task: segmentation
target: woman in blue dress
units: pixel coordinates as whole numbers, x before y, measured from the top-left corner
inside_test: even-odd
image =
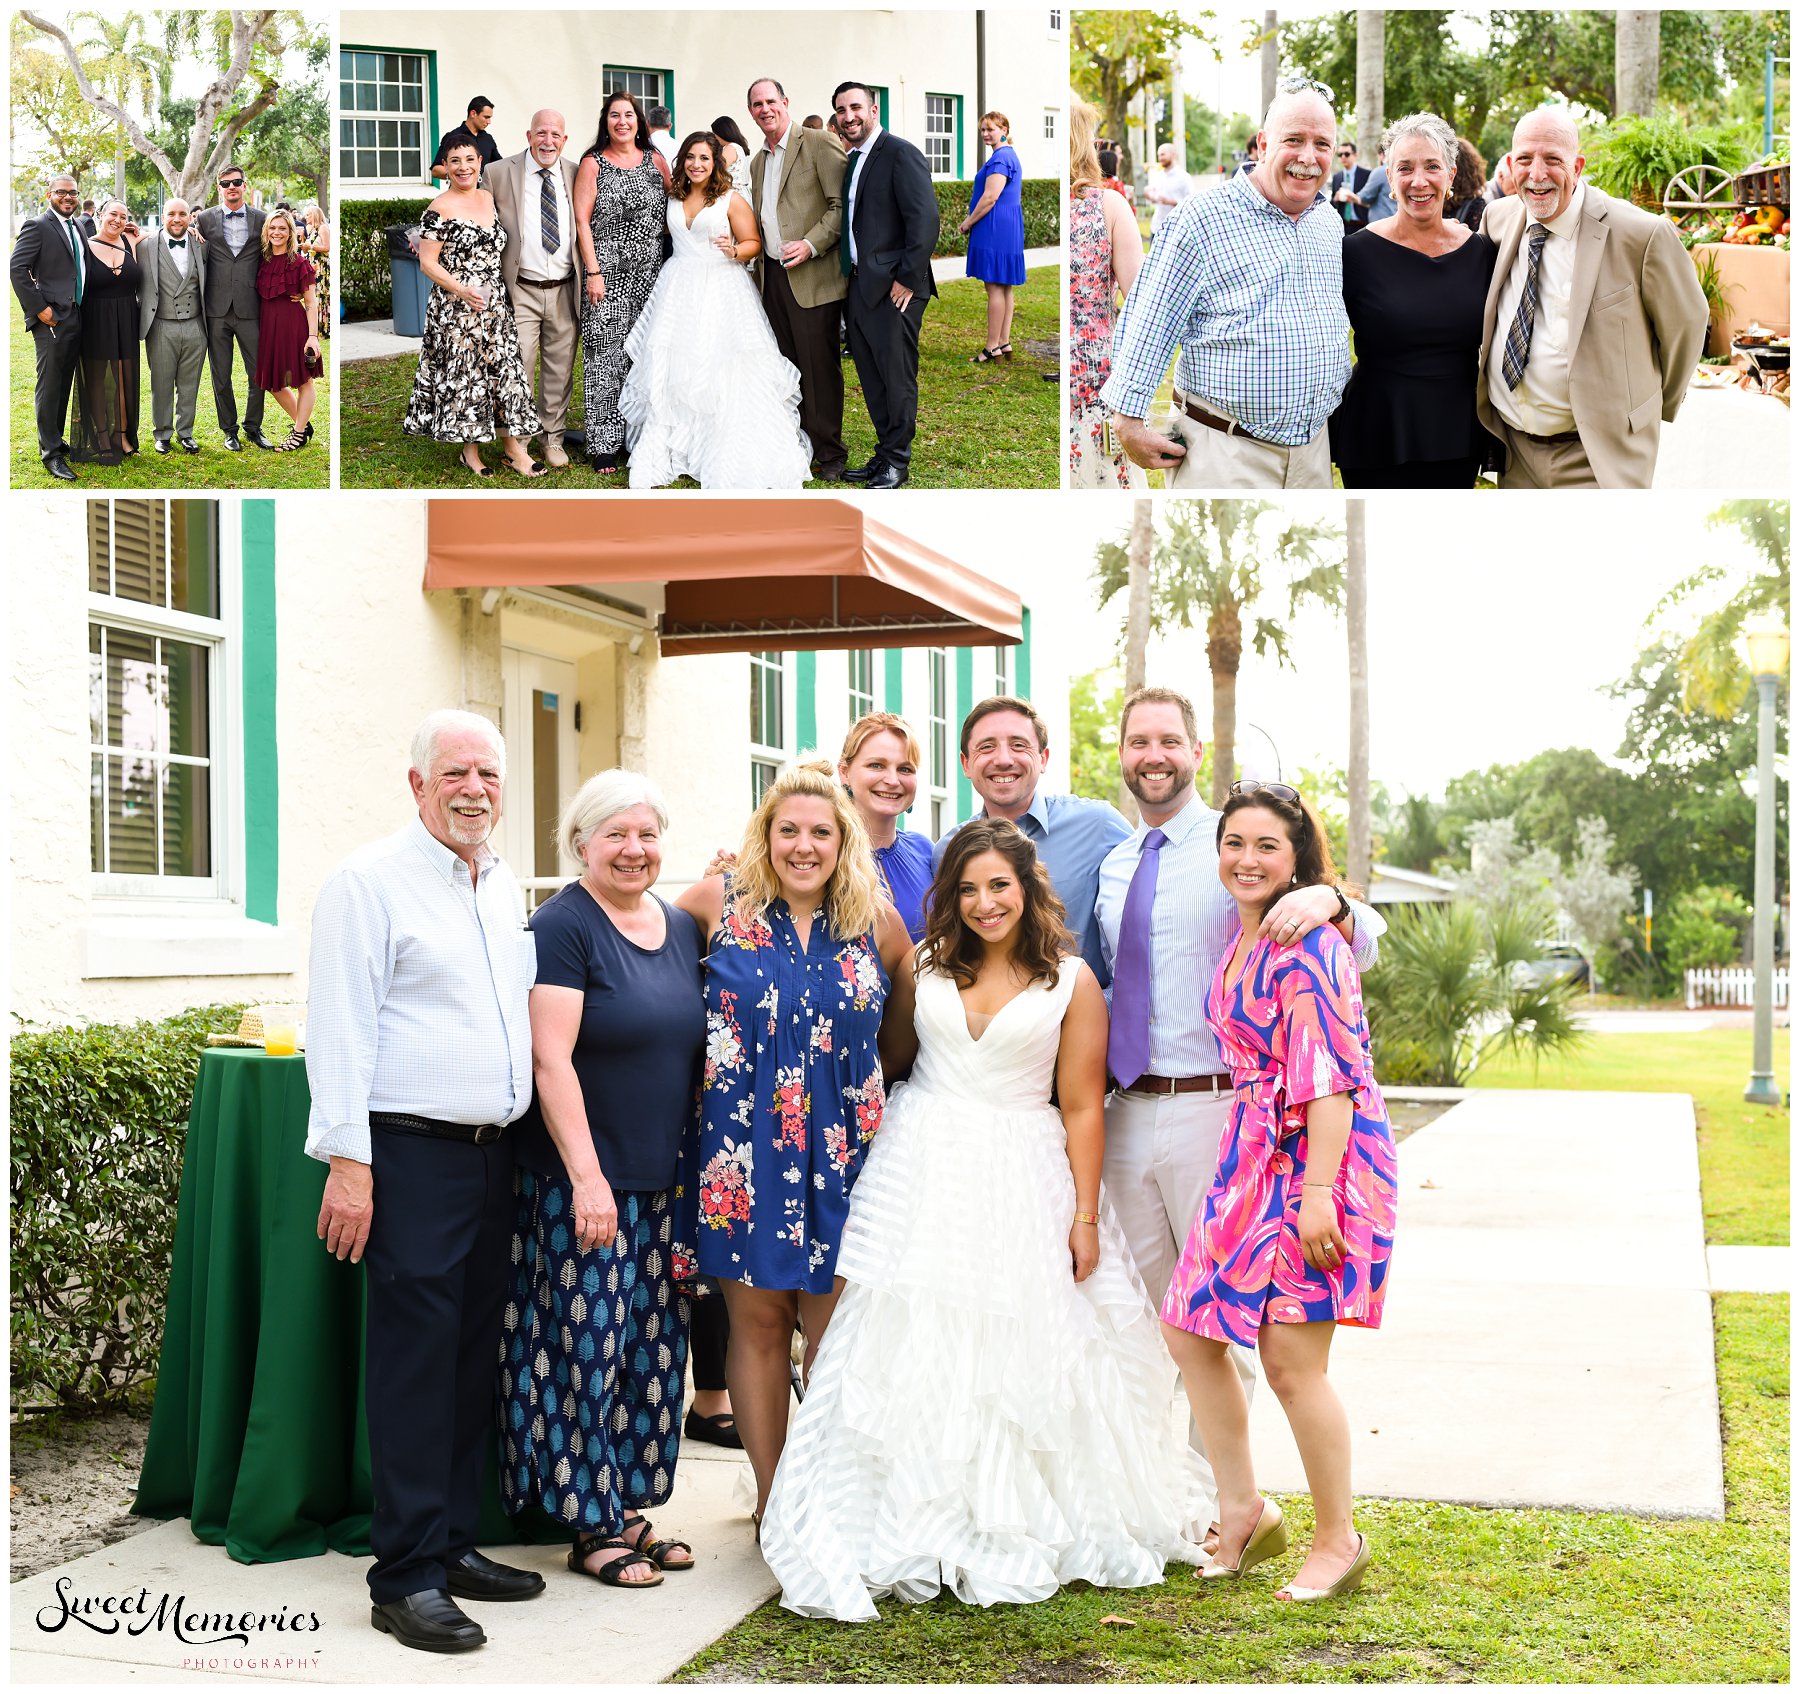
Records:
[[[911,1062],[912,943],[898,914],[883,896],[861,818],[826,760],[786,768],[766,791],[749,824],[733,870],[695,883],[678,901],[708,937],[704,961],[707,1031],[702,1083],[698,1189],[698,1270],[723,1290],[730,1323],[725,1374],[739,1434],[756,1474],[758,1523],[787,1434],[790,1342],[797,1321],[805,1333],[807,1370],[843,1285],[834,1272],[851,1191],[885,1105],[884,1056],[892,1072]]]
[[[916,797],[921,756],[918,740],[906,720],[891,712],[872,712],[861,717],[848,731],[839,759],[838,775],[867,830],[883,892],[896,908],[913,942],[923,940],[925,896],[932,880],[932,842],[923,831],[902,831],[899,820],[912,808]]]
[[[1012,355],[1010,336],[1014,307],[1013,289],[1026,281],[1024,229],[1021,194],[1021,165],[1009,141],[1010,125],[1004,114],[989,111],[980,119],[979,134],[991,153],[973,182],[970,211],[958,227],[968,238],[966,275],[984,281],[987,295],[987,340],[972,362],[981,364]]]

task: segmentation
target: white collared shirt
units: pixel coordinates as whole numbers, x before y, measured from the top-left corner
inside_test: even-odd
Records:
[[[541,198],[544,169],[528,150],[525,159],[519,214],[520,276],[540,282],[555,282],[567,279],[573,260],[573,211],[563,178],[560,159],[547,170],[557,205],[559,244],[552,252],[546,252],[542,240]]]
[[[536,975],[536,952],[517,882],[506,864],[486,849],[474,882],[466,864],[415,820],[402,831],[350,854],[325,882],[315,906],[310,951],[306,1066],[312,1098],[305,1152],[324,1161],[337,1154],[367,1163],[370,1157],[369,1111],[405,1112],[463,1124],[510,1123],[527,1110],[532,1082],[528,995]]]
[[[1219,1075],[1227,1069],[1207,1017],[1206,1003],[1214,974],[1239,922],[1236,904],[1219,879],[1216,839],[1220,814],[1195,797],[1159,826],[1164,833],[1151,916],[1149,1075],[1172,1077]],[[1101,864],[1095,908],[1108,984],[1112,981],[1126,897],[1150,826],[1141,822],[1130,836],[1114,847]],[[1351,901],[1354,917],[1352,952],[1360,971],[1374,965],[1385,921],[1368,907]]]
[[[1517,389],[1508,389],[1504,369],[1504,347],[1522,297],[1529,264],[1531,220],[1528,211],[1516,254],[1499,300],[1494,321],[1494,344],[1488,355],[1489,400],[1501,418],[1524,433],[1545,436],[1564,433],[1575,428],[1570,401],[1570,303],[1586,184],[1578,183],[1567,207],[1545,226],[1549,230],[1540,261],[1537,307],[1526,367]]]
[[[850,150],[853,172],[847,172],[846,181],[847,185],[844,208],[843,237],[848,249],[852,266],[858,262],[853,231],[853,221],[855,198],[859,185],[857,179],[860,175],[860,156],[865,157],[883,132],[880,124],[873,124],[865,140],[855,149]]]
[[[784,243],[779,224],[777,205],[781,180],[785,167],[788,142],[793,133],[792,119],[778,141],[770,142],[765,135],[764,144],[765,159],[762,182],[762,209],[760,222],[765,259],[780,263]]]
[[[188,274],[190,249],[188,243],[192,241],[191,229],[189,234],[181,238],[183,245],[177,248],[173,244],[174,238],[169,237],[164,230],[163,241],[171,256],[172,261],[184,280]]]
[[[234,257],[241,253],[249,238],[248,205],[235,212],[221,206],[222,226],[227,246]]]

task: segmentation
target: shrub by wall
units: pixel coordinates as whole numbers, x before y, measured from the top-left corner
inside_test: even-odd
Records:
[[[380,317],[392,313],[392,299],[388,252],[383,230],[389,225],[418,222],[430,197],[340,201],[337,214],[336,284],[347,306]],[[1057,246],[1061,240],[1062,200],[1060,183],[1054,179],[1026,179],[1020,187],[1027,248]],[[966,254],[968,238],[957,232],[957,225],[967,213],[973,185],[967,180],[934,183],[940,211],[940,235],[933,254],[940,257]]]
[[[52,1403],[82,1409],[117,1401],[158,1369],[189,1101],[207,1031],[235,1029],[242,1006],[200,1007],[163,1021],[17,1033],[11,1045],[11,1361],[13,1406]]]

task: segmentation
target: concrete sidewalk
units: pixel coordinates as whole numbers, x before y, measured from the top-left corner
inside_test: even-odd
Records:
[[[1758,494],[1779,494],[1788,487],[1791,444],[1790,408],[1778,398],[1728,387],[1714,390],[1689,389],[1674,422],[1662,426],[1652,488],[1659,490],[1734,490]]]
[[[340,364],[418,353],[420,346],[419,338],[395,336],[392,319],[340,322],[334,326],[331,340],[338,353]],[[932,260],[933,277],[940,287],[947,283],[966,279],[966,259],[962,256],[951,256]],[[1025,259],[1027,269],[1061,264],[1062,254],[1060,247],[1027,249]]]

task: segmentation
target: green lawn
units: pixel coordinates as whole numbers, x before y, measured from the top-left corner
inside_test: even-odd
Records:
[[[227,452],[213,401],[209,368],[201,374],[194,436],[202,452],[189,456],[178,447],[167,458],[154,453],[150,379],[147,362],[140,371],[139,454],[119,466],[73,465],[78,481],[65,484],[47,474],[38,455],[34,405],[35,352],[21,324],[15,320],[10,371],[11,486],[16,489],[61,488],[85,494],[145,491],[323,489],[330,487],[330,341],[323,342],[328,374],[318,381],[314,440],[296,453],[263,452],[245,441],[243,453]],[[265,405],[264,436],[272,442],[284,440],[291,425],[271,398]],[[240,363],[236,368],[240,418],[243,410],[244,374]]]
[[[1480,1509],[1412,1502],[1358,1501],[1358,1523],[1375,1544],[1376,1558],[1366,1589],[1341,1606],[1283,1607],[1269,1598],[1293,1558],[1242,1583],[1205,1583],[1185,1569],[1149,1591],[1069,1589],[1043,1604],[978,1612],[945,1597],[918,1608],[884,1601],[881,1621],[857,1626],[800,1620],[770,1602],[682,1668],[674,1681],[955,1682],[1438,1682],[1471,1681],[1780,1682],[1788,1678],[1788,1300],[1783,1296],[1728,1295],[1714,1300],[1728,1505],[1725,1523],[1650,1520],[1618,1514]],[[1300,1544],[1310,1532],[1310,1504],[1304,1497],[1282,1497]]]
[[[1474,1086],[1488,1088],[1589,1089],[1688,1093],[1695,1099],[1707,1241],[1720,1244],[1786,1246],[1789,1239],[1789,1111],[1749,1105],[1741,1097],[1751,1066],[1751,1033],[1747,1027],[1651,1034],[1593,1034],[1571,1056],[1543,1061],[1534,1072],[1529,1060],[1509,1059],[1489,1062],[1474,1077]],[[1774,1066],[1778,1080],[1789,1075],[1789,1031],[1775,1031]]]
[[[919,422],[909,487],[1052,488],[1059,486],[1061,449],[1059,385],[1042,380],[1042,373],[1059,368],[1061,268],[1040,265],[1017,292],[1012,361],[977,367],[968,362],[984,343],[986,293],[977,281],[947,283],[925,314],[921,343]],[[400,431],[417,363],[416,354],[347,364],[341,372],[341,486],[348,488],[460,488],[472,485],[450,445],[408,437]],[[871,456],[876,443],[851,362],[845,359],[845,436],[852,465]],[[626,488],[624,476],[595,477],[579,459],[568,471],[539,480],[535,488],[558,491]],[[502,469],[487,487],[511,490],[513,480]],[[581,409],[580,357],[575,374],[575,412]],[[813,482],[809,487],[838,488],[842,485]]]

